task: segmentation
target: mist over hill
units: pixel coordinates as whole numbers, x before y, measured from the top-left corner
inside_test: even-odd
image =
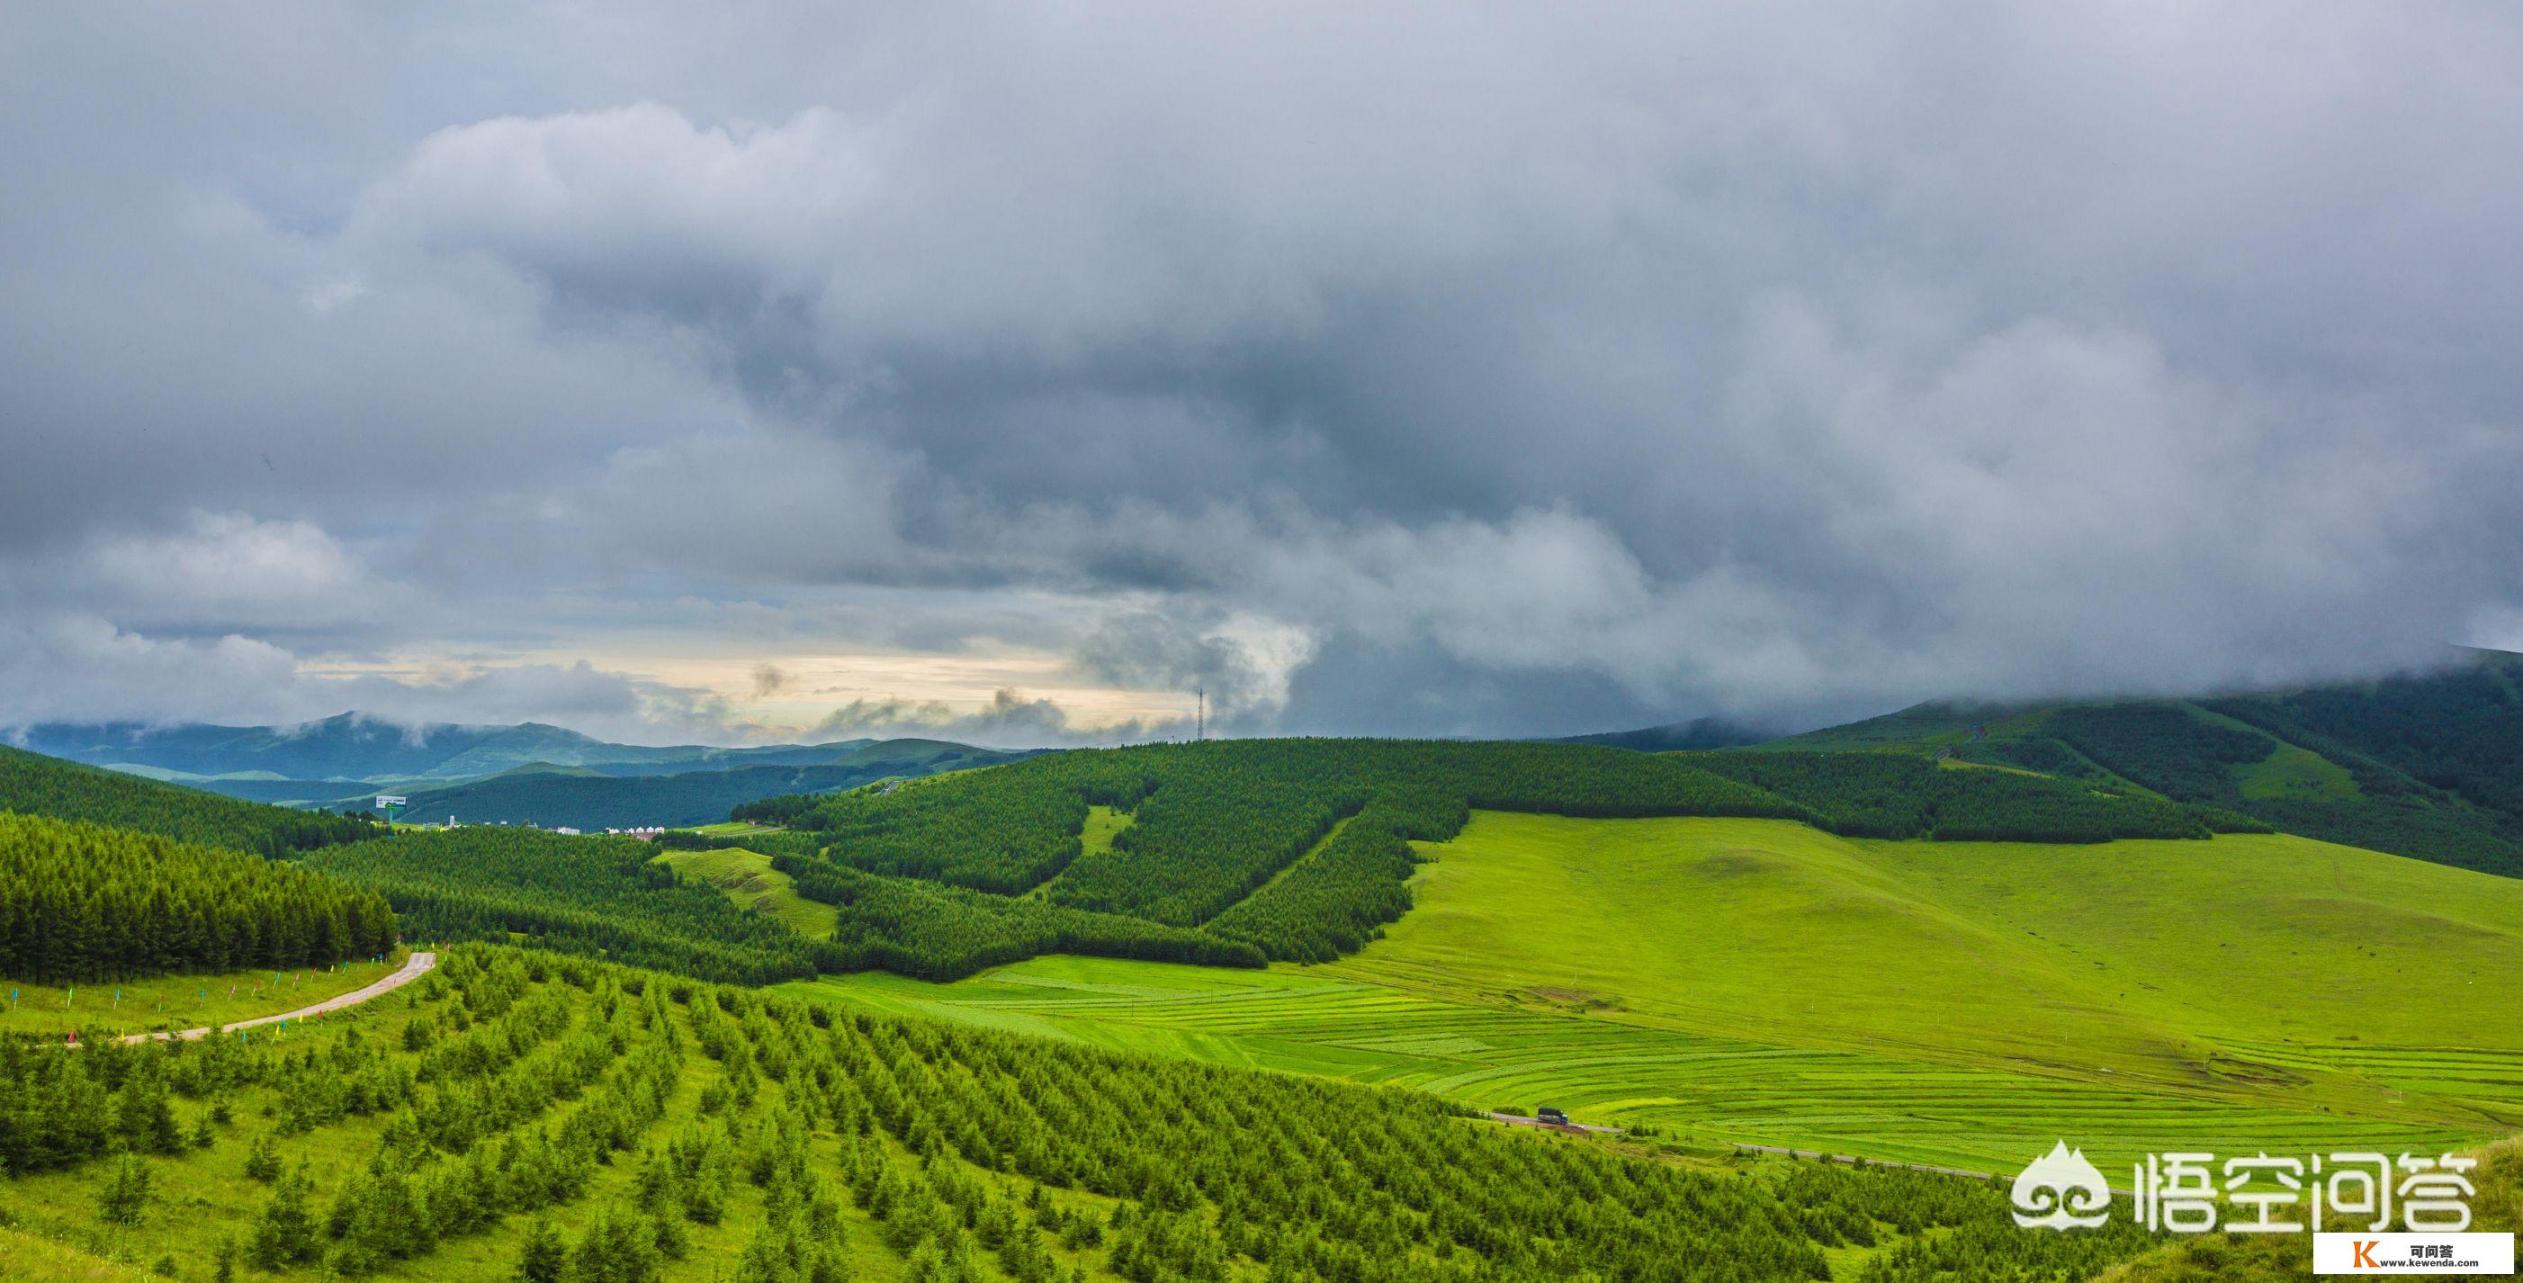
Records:
[[[1558,738],[1550,742],[1591,745],[1657,752],[1693,749],[1716,749],[1754,745],[1776,737],[1772,733],[1720,718],[1704,717],[1686,721],[1622,731],[1592,733]]]
[[[2287,832],[2481,870],[2523,876],[2523,654],[2468,649],[2455,666],[2432,673],[2259,692],[2175,698],[2000,704],[1930,702],[1880,717],[1766,742],[1762,750],[1861,750],[1907,752],[2105,783],[2131,784],[2174,800],[2238,811]]]

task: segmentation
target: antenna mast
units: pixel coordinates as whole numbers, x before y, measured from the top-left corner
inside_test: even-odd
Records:
[[[1205,686],[1196,686],[1196,698],[1198,702],[1198,712],[1196,718],[1196,740],[1205,740]]]

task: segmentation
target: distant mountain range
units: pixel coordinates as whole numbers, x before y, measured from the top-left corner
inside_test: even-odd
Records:
[[[476,779],[534,763],[590,768],[609,775],[663,774],[762,765],[814,765],[875,741],[862,738],[817,744],[738,748],[691,745],[656,747],[612,743],[549,724],[407,726],[347,713],[298,726],[149,725],[140,723],[41,724],[28,728],[18,746],[37,752],[183,783],[307,781],[398,783]]]
[[[1716,718],[1560,740],[1649,751],[1877,751],[1929,755],[1954,765],[2015,769],[2149,792],[2250,815],[2284,831],[2461,866],[2523,876],[2523,655],[2474,650],[2432,674],[2266,692],[2181,698],[2068,700],[1999,704],[1932,702],[1859,722],[1774,740]],[[347,714],[299,727],[37,725],[22,740],[33,751],[250,800],[356,810],[384,791],[410,797],[409,818],[603,827],[711,823],[745,801],[1015,760],[1026,755],[929,740],[853,740],[753,748],[623,746],[543,724],[409,728]]]
[[[903,739],[868,743],[815,765],[757,765],[669,774],[607,775],[590,768],[530,765],[484,779],[407,793],[409,804],[400,817],[413,822],[531,823],[546,827],[567,826],[590,830],[658,825],[669,827],[692,826],[724,821],[735,806],[772,797],[844,789],[895,776],[911,777],[1015,761],[1033,753],[996,751],[934,740]],[[362,808],[374,800],[365,793],[344,803]]]
[[[252,801],[342,810],[365,809],[380,792],[410,797],[407,818],[563,825],[586,828],[697,824],[723,820],[731,806],[772,796],[847,787],[894,775],[919,775],[1027,756],[932,740],[850,739],[811,744],[732,748],[701,745],[647,746],[612,743],[549,724],[407,726],[347,713],[299,726],[148,725],[139,723],[43,724],[26,729],[19,744],[30,751]]]

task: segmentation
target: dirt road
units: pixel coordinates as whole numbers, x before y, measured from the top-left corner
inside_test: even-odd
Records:
[[[1788,1156],[1799,1159],[1837,1162],[1842,1164],[1887,1167],[1985,1180],[1994,1178],[1992,1173],[1950,1167],[1860,1158],[1853,1156],[1770,1146],[1738,1143],[1735,1147],[1739,1151]]]
[[[1621,1134],[1621,1129],[1611,1127],[1576,1123],[1559,1123],[1545,1122],[1536,1117],[1491,1112],[1486,1115],[1492,1120],[1506,1125],[1533,1127],[1572,1133],[1614,1135]]]
[[[273,1024],[285,1020],[302,1019],[359,1005],[407,984],[434,968],[436,960],[434,952],[414,952],[399,970],[360,989],[293,1011],[235,1022],[222,1028],[235,1030]],[[174,1039],[197,1040],[213,1032],[208,1026],[177,1031],[127,1035],[120,1040],[126,1043]]]

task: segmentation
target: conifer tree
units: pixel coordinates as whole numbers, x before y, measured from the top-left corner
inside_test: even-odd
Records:
[[[98,1197],[98,1214],[107,1223],[126,1227],[138,1224],[151,1195],[152,1175],[144,1160],[133,1154],[125,1154],[112,1166],[109,1176]]]
[[[530,1228],[522,1248],[519,1263],[514,1275],[515,1283],[562,1283],[569,1267],[569,1249],[548,1217],[538,1217]]]

